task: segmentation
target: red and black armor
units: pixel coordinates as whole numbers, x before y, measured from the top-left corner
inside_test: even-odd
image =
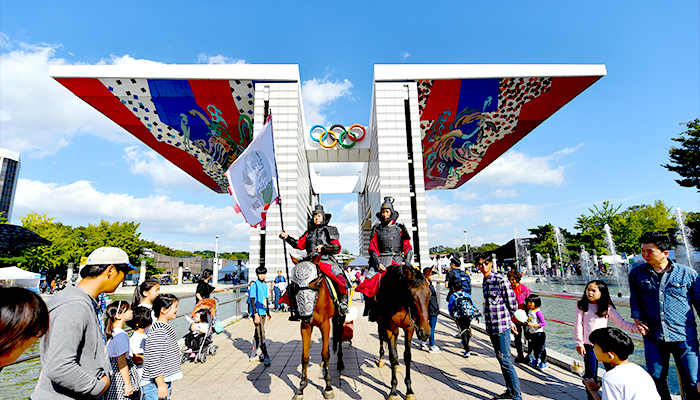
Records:
[[[382,205],[381,210],[387,209],[391,210],[391,217],[386,222],[379,211],[377,216],[381,222],[372,227],[369,251],[370,258],[369,263],[371,268],[376,270],[380,262],[386,267],[394,265],[411,264],[413,256],[412,247],[410,243],[410,236],[405,225],[396,221],[399,215],[393,208],[393,198],[387,197]]]

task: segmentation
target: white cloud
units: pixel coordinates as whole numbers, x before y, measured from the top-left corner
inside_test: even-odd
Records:
[[[225,240],[232,241],[249,240],[249,226],[231,207],[219,208],[197,204],[188,204],[181,201],[175,201],[164,195],[153,195],[143,198],[137,198],[128,194],[114,193],[104,193],[97,190],[92,182],[81,180],[70,184],[62,185],[34,180],[20,179],[18,184],[17,195],[14,206],[16,215],[25,215],[30,212],[45,214],[67,224],[77,224],[85,226],[90,223],[97,223],[101,219],[112,221],[136,221],[140,223],[140,231],[162,234],[178,234],[197,239],[219,235]]]
[[[517,197],[520,193],[520,192],[514,189],[498,189],[496,190],[491,192],[490,195],[494,197],[500,198]]]
[[[478,197],[480,195],[476,192],[474,192],[471,186],[463,186],[453,191],[453,197],[454,199],[458,199],[462,201],[467,201],[472,200]],[[466,187],[466,190],[464,188]]]
[[[330,81],[328,75],[322,79],[316,78],[302,82],[302,90],[306,123],[307,125],[321,124],[325,125],[328,121],[325,112],[326,108],[334,101],[341,97],[352,95],[350,90],[353,86],[352,83],[346,79],[342,81]]]
[[[472,218],[477,220],[476,226],[503,226],[512,225],[518,221],[534,220],[540,207],[534,205],[524,204],[484,204],[475,208],[471,208],[467,211]]]
[[[427,215],[429,219],[434,219],[442,221],[452,221],[460,219],[464,215],[466,214],[467,210],[462,204],[455,203],[453,204],[449,204],[438,197],[438,195],[426,194],[426,201]]]
[[[579,143],[576,147],[562,149],[548,156],[538,157],[532,157],[524,153],[515,151],[508,151],[479,173],[470,181],[471,185],[496,187],[511,186],[517,184],[532,184],[550,186],[559,186],[565,183],[564,171],[570,165],[554,165],[562,156],[572,153],[583,145]]]
[[[236,59],[226,56],[220,54],[215,56],[211,56],[201,52],[198,56],[198,63],[211,64],[246,64],[246,61],[243,59]]]
[[[185,189],[196,192],[204,189],[204,186],[181,169],[154,151],[142,151],[139,146],[131,146],[124,149],[124,155],[123,157],[129,166],[130,172],[137,175],[151,176],[154,184],[161,187]]]
[[[403,52],[401,55],[402,58],[404,62],[406,61],[408,57],[410,57],[411,54],[407,52]]]

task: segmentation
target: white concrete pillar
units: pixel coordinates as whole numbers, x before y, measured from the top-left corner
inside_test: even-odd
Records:
[[[531,257],[530,251],[528,249],[526,257],[527,272],[531,275],[534,275]]]
[[[494,271],[498,271],[497,260],[496,254],[494,253],[492,253],[492,268]]]
[[[141,262],[140,271],[139,281],[139,285],[145,281],[146,277],[146,260],[142,260]]]
[[[551,271],[552,267],[552,265],[551,258],[549,253],[547,253],[547,259],[546,257],[547,267],[547,271]]]
[[[178,267],[178,285],[182,285],[183,283],[183,273],[184,271],[182,266]]]
[[[74,267],[74,263],[70,262],[71,263],[68,263],[66,278],[66,281],[69,286],[72,282]]]

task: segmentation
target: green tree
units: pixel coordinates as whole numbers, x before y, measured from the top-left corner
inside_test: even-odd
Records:
[[[671,207],[667,206],[660,200],[656,200],[653,205],[637,205],[629,207],[619,214],[620,220],[616,221],[613,231],[613,237],[615,241],[618,252],[623,252],[635,254],[639,252],[639,239],[644,233],[652,231],[666,231],[673,228],[677,225],[675,220],[671,217]]]
[[[485,243],[477,247],[474,251],[479,252],[486,252],[494,250],[500,247],[501,245],[492,242],[490,243]]]
[[[670,164],[661,165],[670,171],[675,172],[680,175],[682,179],[676,179],[677,183],[684,187],[695,187],[700,193],[700,119],[696,119],[686,123],[687,130],[678,137],[671,139],[680,145],[678,147],[672,146],[669,151]]]
[[[622,205],[616,207],[608,201],[604,201],[601,207],[594,205],[593,208],[589,208],[590,215],[583,214],[577,218],[575,228],[580,231],[579,237],[580,243],[584,245],[587,249],[595,249],[600,254],[609,254],[605,242],[604,224],[608,224],[613,232],[620,231],[616,229],[622,221],[618,213]]]
[[[41,246],[25,249],[22,254],[24,261],[18,262],[18,267],[39,273],[44,267],[52,271],[65,266],[70,262],[79,259],[80,249],[74,242],[73,233],[73,229],[69,226],[53,221],[53,218],[49,218],[45,215],[40,215],[36,213],[31,213],[21,219],[23,226],[52,242],[51,246]]]

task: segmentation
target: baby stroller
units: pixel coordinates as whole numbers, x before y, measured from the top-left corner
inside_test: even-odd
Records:
[[[217,303],[216,299],[203,299],[195,306],[191,317],[186,317],[189,323],[194,323],[195,314],[202,316],[201,322],[209,324],[204,334],[196,334],[190,331],[185,337],[185,345],[182,350],[181,363],[188,361],[193,362],[206,362],[207,355],[215,355],[219,347],[213,344],[214,325],[217,320],[216,315],[216,311]]]

